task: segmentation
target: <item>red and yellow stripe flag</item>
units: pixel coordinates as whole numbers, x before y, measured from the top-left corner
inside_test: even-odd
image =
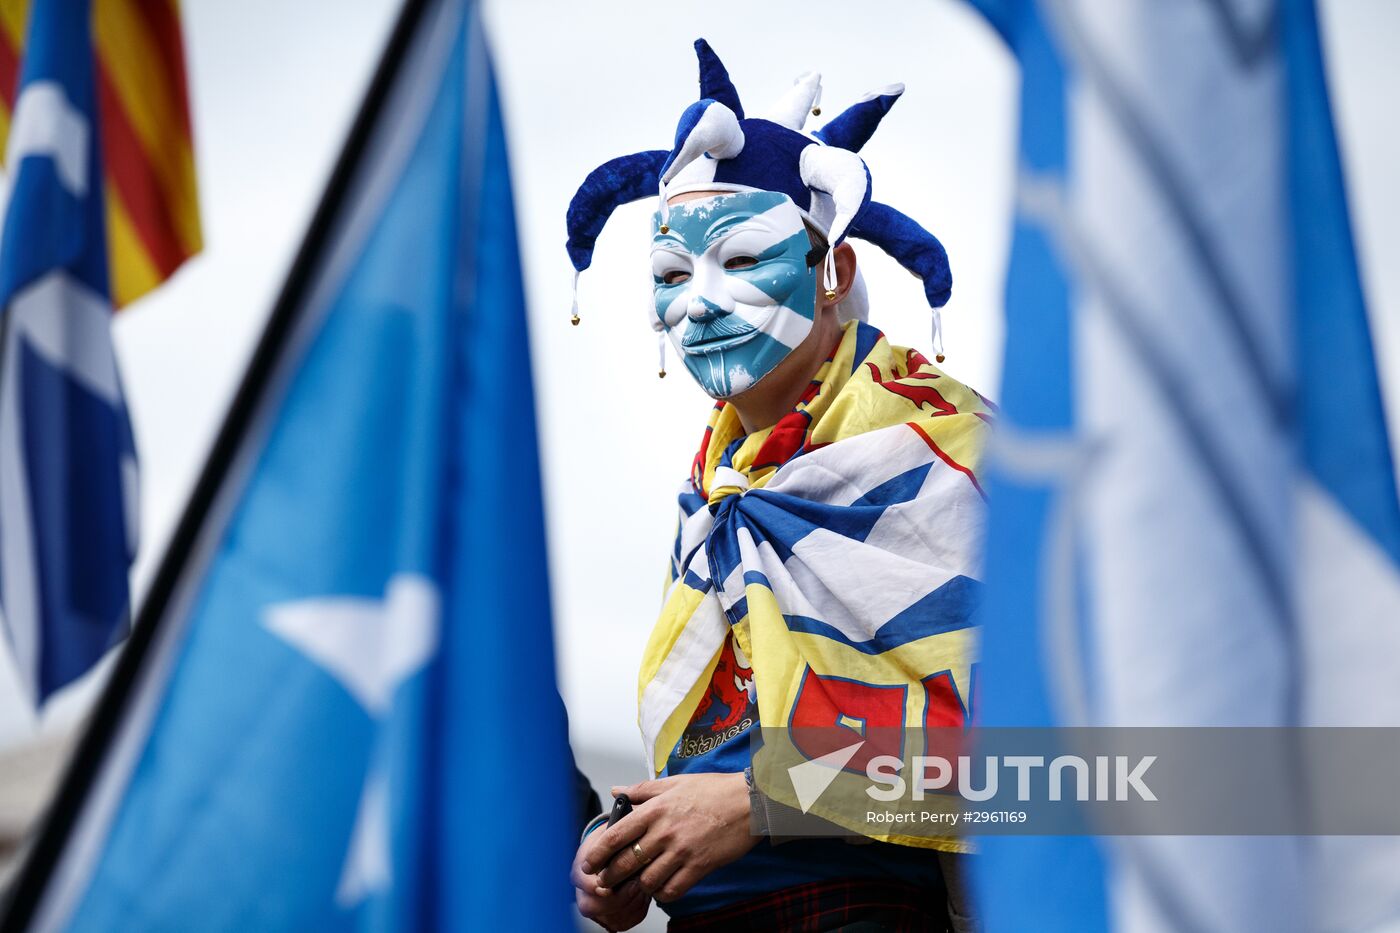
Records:
[[[159,285],[202,246],[178,0],[93,0],[93,31],[95,44],[98,104],[105,183],[109,269],[113,303],[118,309]],[[31,0],[0,0],[0,153],[4,152],[17,90]]]

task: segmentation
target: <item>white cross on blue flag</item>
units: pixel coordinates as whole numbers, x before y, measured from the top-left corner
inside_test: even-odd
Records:
[[[21,680],[36,705],[87,671],[127,631],[128,568],[136,547],[136,458],[111,340],[105,219],[88,2],[34,4],[5,163],[8,173],[0,257],[0,615]]]

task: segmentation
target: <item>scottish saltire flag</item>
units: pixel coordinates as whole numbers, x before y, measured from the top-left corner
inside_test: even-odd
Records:
[[[22,679],[36,705],[87,670],[127,630],[127,574],[137,532],[136,460],[108,329],[112,310],[157,286],[201,246],[180,27],[175,4],[166,0],[101,0],[60,4],[0,2],[0,144],[4,150],[7,200],[0,260],[0,583],[0,618]]]
[[[501,116],[474,6],[459,0],[408,3],[200,486],[151,593],[160,613],[144,609],[97,717],[121,709],[85,798],[59,798],[58,822],[74,806],[73,826],[47,878],[31,865],[17,896],[35,900],[35,929],[106,930],[568,929],[572,905],[567,868],[576,843],[572,771],[554,675],[529,348]],[[35,848],[42,859],[52,831]]]
[[[1315,10],[1310,0],[1181,3],[987,0],[977,3],[1017,56],[1023,71],[1017,212],[1008,281],[1003,416],[985,469],[992,509],[979,714],[984,725],[1400,725],[1400,509],[1329,109]],[[989,931],[1268,931],[1373,929],[1400,921],[1400,850],[1394,840],[1251,838],[984,839],[978,888]]]
[[[36,704],[89,669],[124,634],[128,624],[128,567],[136,548],[136,460],[110,333],[111,316],[103,170],[88,3],[38,3],[31,16],[18,93],[7,138],[3,238],[0,242],[0,617],[22,681]]]

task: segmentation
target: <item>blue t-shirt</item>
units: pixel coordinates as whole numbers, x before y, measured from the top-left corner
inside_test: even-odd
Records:
[[[935,851],[885,843],[826,838],[797,839],[773,845],[765,837],[745,856],[708,874],[679,900],[661,906],[674,918],[702,913],[789,887],[817,881],[858,878],[903,881],[925,887],[942,885]],[[730,633],[726,640],[708,690],[668,760],[665,774],[742,772],[751,763],[750,730],[759,723],[752,669]]]

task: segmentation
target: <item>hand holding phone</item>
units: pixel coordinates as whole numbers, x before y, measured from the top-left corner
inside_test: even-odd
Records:
[[[620,794],[615,797],[614,803],[609,816],[607,825],[611,826],[615,824],[632,811],[633,807],[631,802],[626,794]]]

